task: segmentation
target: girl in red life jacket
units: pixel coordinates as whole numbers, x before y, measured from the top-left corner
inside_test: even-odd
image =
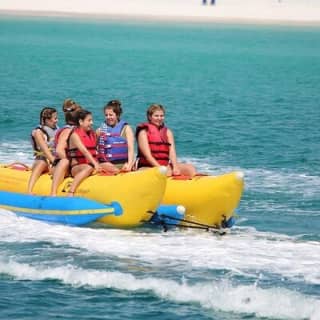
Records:
[[[77,113],[81,108],[78,104],[71,99],[66,99],[63,104],[62,109],[64,113],[65,117],[65,126],[58,130],[55,136],[55,149],[56,153],[55,155],[55,159],[52,166],[52,171],[53,175],[51,189],[51,196],[56,196],[58,187],[62,182],[66,176],[70,175],[69,165],[69,161],[67,157],[66,151],[67,147],[67,142],[72,130],[77,124]]]
[[[100,165],[96,159],[97,152],[96,151],[96,134],[92,129],[93,121],[91,112],[84,110],[79,110],[77,113],[77,127],[74,128],[70,136],[68,141],[67,156],[70,162],[71,174],[74,178],[69,191],[69,195],[72,196],[79,185],[85,178],[89,176],[93,173],[94,169],[99,173],[102,169]]]
[[[138,156],[139,160],[138,164],[138,168],[154,167],[164,165],[168,167],[168,175],[183,175],[192,177],[196,174],[196,170],[192,164],[180,163],[177,160],[174,138],[172,131],[164,125],[165,111],[164,106],[157,104],[152,104],[147,110],[147,115],[148,123],[143,123],[137,126],[136,136],[138,144]]]
[[[98,139],[98,160],[103,168],[105,170],[113,174],[119,173],[120,171],[131,171],[134,164],[134,136],[132,128],[127,123],[121,119],[122,109],[120,100],[111,100],[105,105],[104,110],[105,120],[96,131]]]
[[[54,140],[54,135],[57,128],[57,109],[49,107],[44,107],[40,114],[40,122],[39,126],[34,129],[31,134],[31,138],[33,146],[35,158],[35,161],[32,168],[32,172],[28,184],[28,193],[31,194],[34,186],[36,182],[42,173],[50,171],[50,167],[54,160],[53,150]]]

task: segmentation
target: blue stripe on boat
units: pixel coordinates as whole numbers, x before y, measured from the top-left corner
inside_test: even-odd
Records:
[[[50,222],[61,223],[71,225],[81,225],[89,223],[109,214],[113,214],[117,216],[122,214],[122,209],[119,203],[113,202],[110,204],[103,204],[95,201],[80,197],[61,197],[39,196],[10,192],[0,191],[0,208],[12,211],[18,215],[34,219]]]

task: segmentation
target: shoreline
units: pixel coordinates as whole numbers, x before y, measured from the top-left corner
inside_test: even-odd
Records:
[[[106,21],[116,21],[156,23],[179,23],[208,24],[231,24],[238,25],[281,26],[312,27],[320,27],[320,20],[306,20],[284,19],[275,18],[247,17],[219,16],[215,15],[210,16],[206,15],[202,16],[198,15],[178,15],[174,14],[166,15],[158,13],[149,14],[147,13],[115,13],[103,12],[99,13],[91,12],[79,12],[44,10],[8,10],[0,8],[0,16],[12,17],[39,18],[61,18],[80,19]]]
[[[197,0],[121,0],[117,1],[111,0],[26,0],[1,0],[0,5],[0,15],[9,15],[31,17],[77,18],[86,19],[138,22],[180,23],[229,24],[303,26],[320,26],[320,0]]]

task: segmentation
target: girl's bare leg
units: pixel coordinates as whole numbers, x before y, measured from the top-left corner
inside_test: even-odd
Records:
[[[195,176],[197,173],[195,168],[192,164],[186,163],[178,163],[178,166],[181,172],[181,175],[183,175],[191,177]]]
[[[75,166],[72,170],[72,174],[74,177],[74,179],[70,187],[69,194],[69,196],[73,196],[76,190],[83,180],[91,175],[94,170],[90,165],[86,164],[82,164]]]
[[[59,186],[63,181],[68,172],[69,168],[69,160],[65,158],[60,160],[54,169],[53,174],[53,178],[51,188],[51,196],[56,196],[57,192]]]
[[[46,161],[42,160],[36,160],[33,166],[31,175],[29,179],[27,192],[32,195],[32,191],[34,186],[36,182],[39,178],[43,172],[48,171],[48,165]]]

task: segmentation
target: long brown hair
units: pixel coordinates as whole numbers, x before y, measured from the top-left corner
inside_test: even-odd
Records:
[[[121,102],[118,100],[110,100],[104,107],[104,112],[108,109],[114,110],[113,111],[116,115],[118,120],[120,120],[120,117],[122,113]]]

